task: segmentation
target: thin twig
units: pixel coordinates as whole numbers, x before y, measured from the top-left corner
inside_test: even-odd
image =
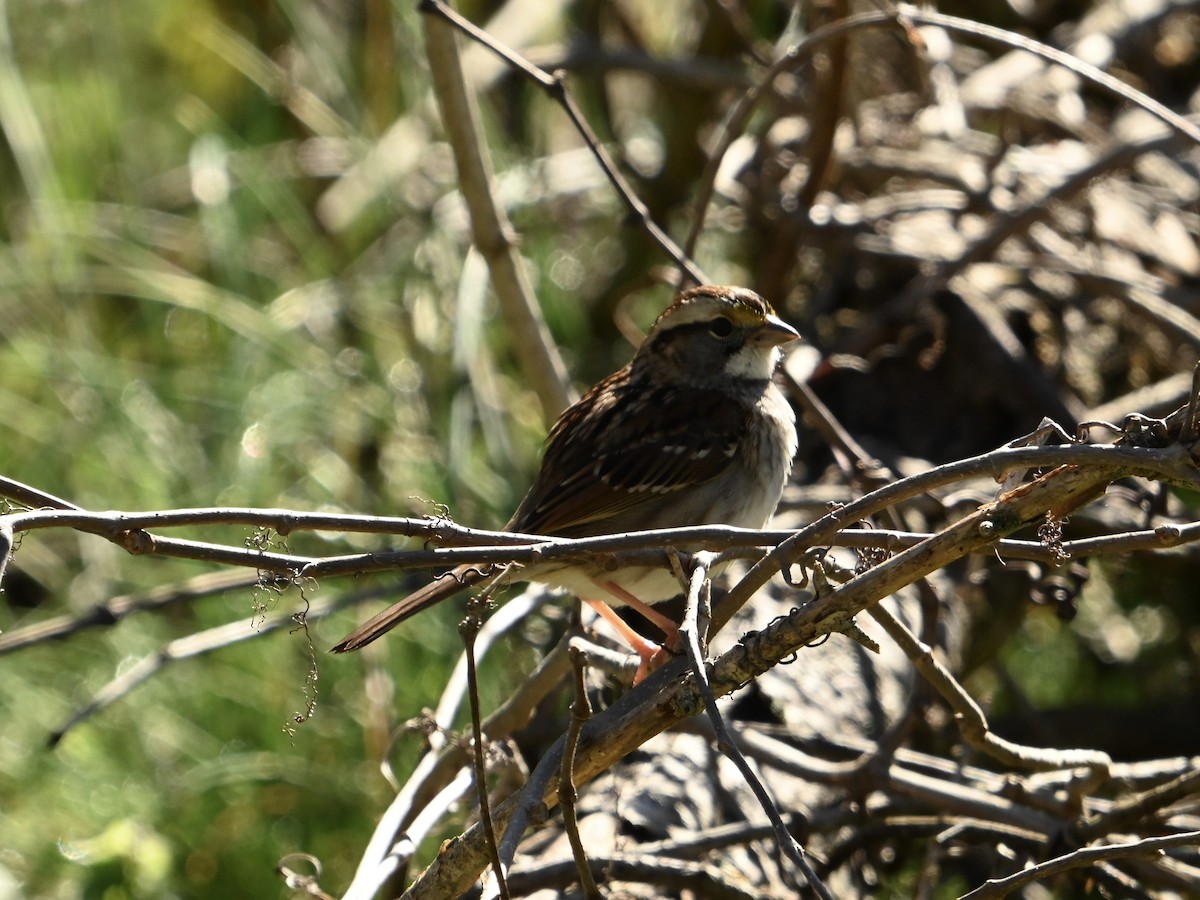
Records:
[[[686,652],[691,670],[716,736],[718,749],[736,765],[744,780],[751,789],[772,825],[775,838],[781,850],[793,861],[804,876],[813,893],[824,900],[832,900],[832,896],[817,876],[807,860],[803,849],[788,829],[773,799],[737,747],[736,743],[729,734],[708,682],[705,662],[698,625],[701,620],[707,620],[707,613],[700,613],[699,609],[707,605],[710,586],[706,559],[697,559],[692,572],[687,601],[688,612],[678,634]]]
[[[12,556],[15,543],[15,535],[10,521],[0,519],[0,586],[3,585],[8,564]]]
[[[1087,817],[1071,830],[1082,841],[1093,840],[1105,834],[1126,829],[1168,806],[1200,791],[1200,768],[1196,768],[1162,784],[1116,802],[1113,807],[1105,812]]]
[[[8,498],[33,509],[39,508],[60,509],[79,509],[68,501],[46,492],[10,478],[0,476],[0,496]]]
[[[467,667],[467,680],[473,739],[473,759],[480,818],[492,864],[498,896],[503,900],[510,900],[505,867],[500,860],[490,806],[485,758],[486,746],[481,720],[480,705],[475,655],[475,640],[481,626],[478,607],[487,600],[476,598],[458,627],[463,641]]]
[[[439,0],[420,0],[418,7],[421,12],[439,17],[497,55],[515,70],[531,81],[562,107],[600,166],[604,174],[632,216],[663,251],[697,284],[707,283],[708,279],[696,265],[653,220],[648,209],[626,181],[578,108],[559,75],[545,72],[452,10]]]
[[[968,744],[987,753],[1002,764],[1019,769],[1059,769],[1086,767],[1101,779],[1108,780],[1112,760],[1105,752],[1088,750],[1064,750],[1025,746],[1008,741],[991,732],[985,714],[974,699],[934,655],[931,648],[922,642],[882,604],[874,604],[867,611],[884,629],[913,663],[915,667],[946,701],[952,709],[961,734]]]
[[[249,617],[171,641],[132,665],[123,668],[121,674],[96,691],[87,703],[73,712],[69,718],[49,735],[46,743],[53,748],[76,726],[121,699],[172,663],[224,649],[234,644],[297,625],[294,612],[279,612],[265,618],[256,616],[253,620]],[[347,602],[345,597],[329,597],[311,603],[304,616],[306,622],[316,621],[344,608]]]
[[[0,655],[17,651],[39,643],[66,638],[89,628],[114,626],[126,617],[142,612],[158,611],[178,603],[186,603],[217,594],[254,588],[263,582],[257,573],[233,570],[207,573],[177,584],[162,585],[142,593],[122,595],[97,603],[77,614],[62,615],[0,633]],[[356,593],[352,598],[346,598],[348,604],[380,596],[381,589]],[[0,520],[0,555],[3,551],[2,537],[7,524]],[[3,575],[3,558],[0,558],[0,580]]]
[[[531,590],[508,600],[483,622],[479,631],[473,638],[471,652],[464,651],[447,681],[434,713],[434,720],[438,727],[447,729],[452,727],[463,697],[470,690],[471,670],[484,658],[495,642],[549,599],[549,595],[545,591]],[[496,736],[489,732],[490,737]]]
[[[714,629],[719,630],[748,599],[777,572],[810,546],[828,546],[828,537],[847,524],[867,518],[899,501],[900,495],[913,496],[933,487],[932,483],[945,484],[955,471],[962,474],[975,470],[982,460],[975,457],[902,479],[870,493],[830,513],[798,531],[756,563],[714,608]],[[1178,478],[1194,487],[1200,486],[1200,474],[1186,449],[1176,445],[1154,453],[1163,453],[1164,469],[1159,473],[1173,484]],[[1090,491],[1101,492],[1109,481],[1136,473],[1122,466],[1109,466],[1067,463],[1056,472],[1089,473],[1097,476],[1091,483]],[[1000,457],[1013,460],[1015,465],[999,467],[1003,472],[1022,467],[1016,461],[1026,451],[1048,451],[1052,455],[1065,450],[1070,457],[1075,450],[1108,451],[1108,447],[1034,447],[1007,449],[995,452]],[[984,540],[968,542],[976,549],[991,545],[993,537],[997,539],[1017,529],[996,529],[994,521],[988,523]],[[981,525],[986,518],[977,513],[962,520]],[[1074,502],[1079,504],[1091,499],[1081,493]],[[927,542],[923,542],[903,552],[909,555]],[[1099,464],[1101,454],[1092,458]],[[1174,470],[1172,475],[1166,475],[1166,469]],[[893,564],[898,557],[893,557],[887,565]],[[1073,474],[1068,480],[1075,482]]]
[[[1025,886],[1071,869],[1092,865],[1100,861],[1138,857],[1153,859],[1160,857],[1165,848],[1180,846],[1200,846],[1200,830],[1161,837],[1147,838],[1131,842],[1084,848],[1043,862],[1001,879],[991,879],[963,896],[960,900],[991,900],[1004,897]]]
[[[853,461],[853,466],[847,473],[854,485],[878,485],[882,479],[890,480],[890,474],[878,460],[874,459],[849,431],[836,418],[832,412],[803,379],[798,377],[788,365],[793,357],[789,357],[785,363],[786,385],[790,397],[798,405],[806,423],[815,427],[824,442],[830,446],[838,455]]]
[[[570,719],[563,756],[559,786],[559,798],[562,811],[564,827],[576,866],[583,895],[591,900],[601,896],[592,873],[579,831],[576,806],[578,794],[574,779],[573,764],[581,730],[585,722],[590,718],[591,708],[587,693],[584,655],[573,642],[568,650],[574,674],[574,699],[570,708]]]
[[[74,615],[62,615],[0,633],[0,655],[52,640],[63,639],[87,628],[112,626],[128,616],[222,592],[252,587],[262,581],[260,573],[212,572],[176,585],[166,585],[141,594],[117,596]],[[602,552],[614,554],[613,560],[637,561],[645,557],[652,565],[662,560],[661,554],[653,553],[653,547],[687,546],[728,552],[742,550],[738,555],[759,558],[758,548],[778,545],[794,533],[776,530],[753,531],[709,526],[649,532],[633,532],[608,538],[589,538],[578,550],[580,557]],[[529,554],[540,552],[545,543],[527,544],[528,536],[498,532],[473,532],[478,539],[496,540],[499,546],[418,551],[390,551],[357,557],[364,571],[452,566],[458,564],[516,563]],[[1200,523],[1166,523],[1150,529],[1064,541],[1060,550],[1069,558],[1171,549],[1200,540]],[[891,552],[906,549],[930,537],[930,533],[874,529],[846,529],[826,537],[824,544],[863,550],[879,549]],[[1062,555],[1039,542],[1006,538],[984,551],[1011,560],[1024,559],[1055,565],[1061,561]],[[266,559],[275,569],[289,566],[297,571],[313,563],[308,558],[273,555]],[[228,550],[247,567],[264,561],[257,551]],[[347,602],[351,604],[369,601],[390,587],[355,593]],[[0,518],[0,541],[12,524]],[[171,546],[155,543],[168,556]],[[514,542],[512,547],[498,543],[506,539]],[[562,542],[563,548],[577,546],[572,542]],[[338,557],[342,565],[350,558]]]
[[[70,528],[104,537],[136,555],[154,555],[239,565],[294,578],[317,578],[459,563],[515,562],[524,564],[643,548],[668,547],[674,544],[710,549],[774,544],[781,533],[719,527],[668,529],[576,540],[478,531],[438,520],[298,513],[293,511],[234,508],[147,512],[28,511],[0,516],[16,534],[46,528]],[[1200,487],[1200,477],[1189,455],[1179,447],[1094,446],[1007,447],[945,465],[884,486],[787,537],[768,562],[776,570],[782,557],[808,546],[827,546],[843,525],[856,522],[894,504],[966,478],[1001,475],[1015,469],[1058,466],[1123,467],[1123,476],[1138,475],[1194,488]],[[500,546],[409,551],[390,551],[319,558],[158,536],[145,529],[220,523],[272,527],[284,534],[303,529],[327,530],[350,529],[367,533],[398,533],[435,540],[453,536],[463,542],[494,534]],[[1160,540],[1193,540],[1192,532],[1162,533]],[[539,542],[522,547],[505,544],[522,540]],[[725,624],[718,610],[715,627]]]
[[[546,821],[549,811],[549,805],[546,801],[547,794],[556,793],[557,780],[555,774],[561,772],[565,740],[565,736],[558,740],[538,762],[525,786],[518,794],[504,802],[496,812],[497,822],[505,822],[505,830],[500,845],[500,856],[505,865],[511,866],[521,840],[528,828]],[[413,886],[421,888],[421,893],[414,893],[414,897],[427,896],[432,897],[441,896],[437,879],[427,879],[431,869],[437,867],[437,860],[425,871]],[[457,887],[456,891],[461,893],[462,887]],[[453,890],[447,896],[455,895]],[[452,873],[451,878],[457,880]]]

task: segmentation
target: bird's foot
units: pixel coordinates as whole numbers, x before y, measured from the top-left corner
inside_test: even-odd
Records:
[[[638,656],[640,661],[633,680],[634,685],[638,684],[670,658],[670,653],[666,648],[641,636],[607,604],[598,600],[584,600],[601,617],[611,625],[621,638]]]

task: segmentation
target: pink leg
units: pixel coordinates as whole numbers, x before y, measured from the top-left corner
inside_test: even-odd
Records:
[[[661,630],[669,642],[678,632],[678,625],[668,617],[642,601],[631,593],[613,582],[597,582],[602,588],[621,600]]]
[[[669,653],[662,647],[644,638],[631,628],[609,605],[597,599],[584,601],[612,626],[627,644],[639,655],[640,662],[632,684],[637,684],[669,658]],[[649,606],[627,590],[611,582],[597,582],[600,587],[621,600],[659,628],[670,644],[678,635],[678,625],[668,617]]]
[[[642,661],[642,667],[661,649],[659,645],[642,637],[635,631],[607,604],[599,600],[584,600],[590,607],[616,630],[618,634],[637,654]]]
[[[633,679],[633,684],[637,685],[669,658],[669,654],[659,645],[640,636],[607,604],[598,600],[584,600],[588,605],[611,625],[638,656],[640,661]]]

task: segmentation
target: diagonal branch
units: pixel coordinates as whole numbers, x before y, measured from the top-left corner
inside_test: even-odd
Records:
[[[695,284],[703,284],[709,280],[696,265],[653,220],[648,209],[621,174],[618,168],[594,133],[563,83],[560,75],[546,72],[496,40],[486,32],[456,13],[440,0],[420,0],[419,9],[434,18],[439,18],[468,36],[497,55],[515,70],[534,83],[563,108],[630,214],[658,245]]]
[[[1093,865],[1100,861],[1134,858],[1157,859],[1168,847],[1189,846],[1200,846],[1200,830],[1184,833],[1145,839],[1123,843],[1084,848],[1043,862],[1004,878],[990,879],[979,887],[962,896],[962,900],[991,900],[1004,897],[1025,886],[1075,868]]]
[[[443,121],[454,154],[461,191],[469,209],[474,242],[488,264],[495,289],[509,327],[513,329],[514,344],[521,349],[517,356],[538,394],[547,419],[553,419],[573,401],[566,368],[546,326],[526,270],[517,250],[513,230],[494,196],[490,162],[479,128],[479,116],[473,95],[467,90],[454,32],[446,23],[433,17],[425,17],[425,45]]]

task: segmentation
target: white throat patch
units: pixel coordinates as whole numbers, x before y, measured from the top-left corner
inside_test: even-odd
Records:
[[[775,346],[767,347],[748,342],[729,358],[725,367],[725,373],[728,377],[759,381],[769,380],[773,374],[780,357],[780,349]]]

